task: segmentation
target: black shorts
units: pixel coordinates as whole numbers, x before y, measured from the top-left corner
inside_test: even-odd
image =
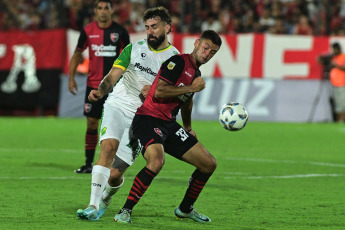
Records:
[[[143,155],[150,144],[159,143],[163,145],[165,152],[174,157],[180,160],[184,154],[198,142],[198,140],[175,121],[167,121],[149,116],[143,115],[135,115],[132,125],[133,134],[138,141],[139,146]]]
[[[91,91],[92,90],[96,88],[87,87],[84,100],[84,116],[89,117],[91,117],[99,119],[102,117],[103,107],[103,105],[107,97],[107,96],[104,97],[96,102],[90,102],[88,99],[89,94]]]

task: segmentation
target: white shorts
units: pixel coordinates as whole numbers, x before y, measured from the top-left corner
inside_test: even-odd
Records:
[[[99,143],[106,139],[117,139],[120,143],[116,155],[122,160],[128,164],[132,165],[139,154],[139,151],[132,151],[130,144],[130,128],[133,118],[135,114],[118,106],[114,104],[105,103],[104,106],[103,115],[100,130],[100,136]]]

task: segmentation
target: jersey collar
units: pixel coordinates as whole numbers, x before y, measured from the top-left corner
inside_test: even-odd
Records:
[[[156,50],[149,45],[148,46],[150,49],[151,50],[156,53],[162,52],[171,48],[173,46],[169,43],[170,44],[166,47],[162,49]]]

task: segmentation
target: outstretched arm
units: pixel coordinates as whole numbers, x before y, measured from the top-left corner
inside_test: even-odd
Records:
[[[90,101],[97,101],[102,98],[110,92],[116,83],[120,78],[124,72],[125,71],[121,69],[116,67],[113,67],[110,71],[104,78],[100,84],[97,90],[92,90],[89,95],[88,98]]]

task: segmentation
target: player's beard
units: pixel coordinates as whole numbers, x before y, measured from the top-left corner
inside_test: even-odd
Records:
[[[166,39],[166,35],[164,33],[158,37],[152,36],[154,35],[149,35],[147,41],[148,39],[148,42],[149,46],[153,48],[153,49],[157,49],[165,40]],[[149,39],[151,38],[156,38],[153,40]]]

